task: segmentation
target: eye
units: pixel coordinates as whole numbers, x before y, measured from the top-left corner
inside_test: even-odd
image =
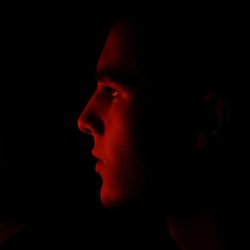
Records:
[[[118,91],[115,89],[108,86],[104,86],[103,88],[105,92],[106,92],[112,96],[112,97],[116,97],[118,95]]]

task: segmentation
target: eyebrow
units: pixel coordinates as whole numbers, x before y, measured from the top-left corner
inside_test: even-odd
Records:
[[[101,70],[96,72],[96,78],[98,81],[102,81],[109,80],[116,83],[120,84],[123,86],[131,86],[129,85],[136,83],[134,82],[138,82],[138,80],[136,76],[130,73],[122,71],[114,70]]]

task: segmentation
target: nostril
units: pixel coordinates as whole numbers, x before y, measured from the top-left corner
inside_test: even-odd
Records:
[[[88,134],[91,134],[91,129],[85,126],[79,118],[77,126],[81,132]]]
[[[84,133],[85,133],[86,127],[85,129],[84,123],[83,123],[81,118],[79,118],[77,122],[77,126],[80,131]]]
[[[85,113],[85,115],[80,117],[77,124],[80,131],[86,134],[92,135],[94,134],[98,134],[100,135],[104,133],[104,126],[103,122],[100,117],[92,115],[92,114],[90,115]]]
[[[91,131],[91,129],[87,128],[83,128],[80,130],[84,133],[88,134],[92,134]]]

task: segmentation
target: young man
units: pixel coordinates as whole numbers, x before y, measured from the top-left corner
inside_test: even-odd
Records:
[[[205,23],[193,22],[182,19],[175,22],[158,18],[152,21],[147,19],[123,18],[115,22],[108,36],[98,61],[96,70],[97,76],[97,88],[79,118],[78,126],[81,131],[92,136],[94,143],[92,153],[96,160],[96,171],[102,178],[100,197],[104,207],[114,208],[134,203],[138,200],[148,200],[166,214],[167,222],[171,235],[181,249],[227,249],[226,234],[222,228],[222,220],[219,216],[225,188],[228,183],[223,178],[223,164],[227,162],[229,146],[227,140],[230,129],[230,105],[228,80],[233,80],[232,68],[233,46],[227,39],[226,29],[220,30],[219,22],[213,27],[209,21]]]

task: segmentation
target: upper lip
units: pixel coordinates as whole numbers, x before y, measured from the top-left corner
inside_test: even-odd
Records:
[[[92,154],[96,161],[102,161],[102,160],[101,156],[98,155],[100,154],[98,154],[93,151],[92,150]]]

